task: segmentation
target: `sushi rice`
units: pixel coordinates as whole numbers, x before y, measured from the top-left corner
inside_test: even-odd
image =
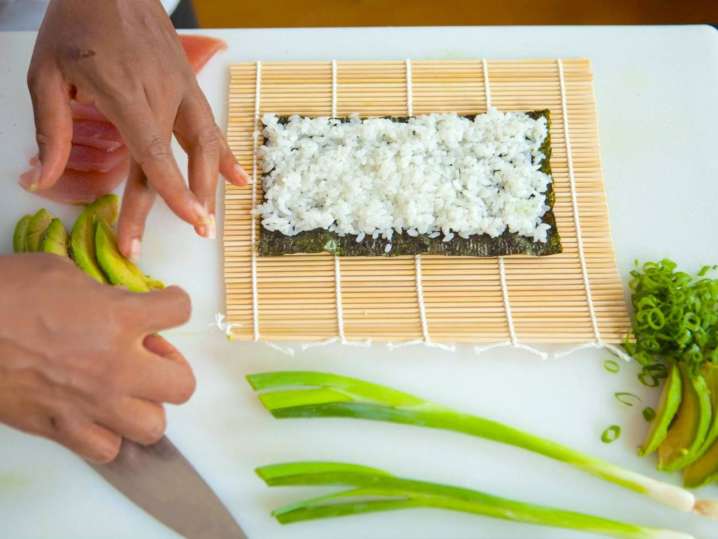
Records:
[[[534,119],[524,113],[491,110],[472,119],[453,114],[429,114],[402,121],[384,118],[361,119],[354,115],[345,120],[324,117],[316,118],[292,116],[283,122],[275,113],[263,115],[265,141],[259,150],[264,176],[264,202],[256,209],[264,228],[289,236],[319,228],[343,235],[382,237],[390,241],[394,233],[405,233],[411,236],[426,235],[451,241],[455,234],[465,238],[479,233],[497,237],[507,231],[545,243],[550,225],[541,220],[548,209],[546,193],[552,178],[540,170],[545,157],[540,150],[548,134],[546,118]]]

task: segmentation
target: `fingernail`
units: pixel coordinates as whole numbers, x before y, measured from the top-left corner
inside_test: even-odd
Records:
[[[238,164],[236,164],[234,168],[238,176],[248,183],[251,183],[251,179],[248,173]]]
[[[30,168],[30,169],[21,175],[19,184],[20,183],[22,187],[31,192],[37,191],[39,184],[39,180],[41,176],[42,167],[39,161]]]
[[[140,257],[141,253],[141,242],[137,239],[132,239],[130,246],[130,253],[129,258],[131,262],[135,263],[139,262]]]
[[[196,202],[194,206],[194,210],[196,214],[196,226],[205,225],[209,224],[210,216],[206,206]]]
[[[196,233],[200,236],[204,238],[208,237],[207,236],[207,229],[205,225],[197,225],[195,228]]]
[[[207,228],[207,233],[206,237],[209,239],[216,239],[216,222],[214,214],[210,214],[209,218],[209,222]]]

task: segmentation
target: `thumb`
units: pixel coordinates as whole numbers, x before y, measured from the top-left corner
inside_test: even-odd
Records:
[[[73,127],[68,90],[59,72],[52,70],[36,74],[31,72],[28,77],[28,86],[32,100],[35,122],[39,162],[23,179],[23,183],[31,191],[48,188],[54,185],[64,171],[71,150]]]

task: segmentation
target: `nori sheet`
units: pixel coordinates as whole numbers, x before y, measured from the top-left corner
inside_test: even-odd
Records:
[[[486,234],[474,235],[464,239],[457,234],[448,242],[441,241],[443,237],[431,238],[427,235],[411,236],[405,233],[394,234],[391,241],[381,238],[374,239],[369,234],[360,242],[356,242],[356,235],[341,236],[325,229],[316,229],[289,236],[262,227],[257,247],[259,256],[276,256],[293,254],[327,252],[342,256],[395,256],[425,254],[460,256],[490,257],[522,254],[526,255],[543,256],[561,253],[562,248],[553,210],[555,199],[552,180],[546,191],[546,204],[549,208],[541,221],[550,225],[546,243],[535,242],[529,238],[506,230],[501,236],[494,238]],[[531,118],[546,117],[548,133],[541,150],[545,157],[540,168],[542,172],[551,175],[550,159],[551,153],[550,127],[551,123],[550,110],[526,111]],[[391,117],[392,120],[406,122],[408,117]],[[387,254],[385,249],[388,242],[393,246]],[[476,115],[463,115],[472,121]],[[289,117],[282,117],[279,121],[287,121]]]

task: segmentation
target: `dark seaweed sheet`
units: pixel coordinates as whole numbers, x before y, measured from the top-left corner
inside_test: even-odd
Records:
[[[394,234],[391,241],[381,238],[374,239],[369,235],[360,242],[356,242],[356,235],[341,236],[325,229],[316,229],[289,236],[262,227],[258,246],[258,255],[263,256],[274,256],[292,254],[327,252],[343,256],[394,256],[424,254],[489,257],[520,254],[542,256],[562,253],[562,248],[553,210],[555,199],[552,181],[546,192],[546,205],[550,208],[544,215],[542,221],[550,226],[545,243],[535,242],[529,238],[506,230],[501,236],[494,238],[486,234],[476,235],[465,238],[455,235],[451,241],[443,242],[441,236],[429,239],[428,235],[410,236],[406,233]],[[540,170],[550,176],[551,140],[549,131],[541,149],[545,157]],[[551,120],[549,110],[539,110],[525,113],[534,119],[544,116],[549,129]],[[391,250],[386,254],[385,249],[388,242],[392,245]],[[396,121],[407,121],[406,117],[392,118]],[[476,115],[464,115],[472,121]],[[286,117],[279,119],[286,121]]]

